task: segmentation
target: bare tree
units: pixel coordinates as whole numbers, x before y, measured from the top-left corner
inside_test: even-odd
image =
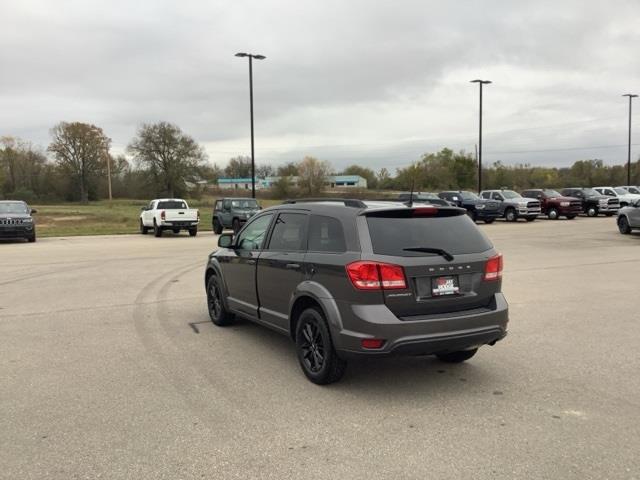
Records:
[[[155,124],[143,124],[139,129],[137,135],[128,146],[127,150],[143,165],[147,167],[161,189],[172,197],[186,190],[185,179],[197,173],[199,168],[206,158],[206,154],[200,145],[191,137],[182,132],[178,126],[165,122],[160,122]]]
[[[251,157],[243,156],[238,156],[230,159],[228,164],[225,168],[225,176],[233,178],[251,178]]]
[[[324,187],[327,176],[331,173],[332,168],[328,161],[322,161],[310,156],[306,156],[297,166],[299,177],[299,185],[301,190],[305,193],[311,195],[320,193]]]
[[[111,140],[103,133],[102,129],[93,125],[79,122],[61,122],[50,131],[53,139],[47,150],[53,153],[60,168],[69,173],[77,180],[79,189],[81,203],[88,203],[89,183],[104,169],[109,152]]]

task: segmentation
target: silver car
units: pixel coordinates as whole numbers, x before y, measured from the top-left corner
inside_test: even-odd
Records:
[[[640,199],[630,205],[623,208],[618,211],[617,223],[620,233],[625,234],[629,234],[634,229],[640,229]]]

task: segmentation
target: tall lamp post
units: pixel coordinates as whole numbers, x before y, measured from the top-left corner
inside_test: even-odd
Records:
[[[265,56],[241,52],[234,55],[237,57],[248,57],[249,61],[250,106],[251,143],[251,172],[252,198],[255,198],[255,169],[254,146],[254,130],[253,107],[253,91],[252,68],[252,63],[253,59],[262,60],[266,58]]]
[[[628,94],[621,95],[629,98],[629,107],[628,130],[628,147],[627,170],[627,185],[631,185],[631,135],[632,113],[632,99],[639,96],[636,94]]]
[[[482,189],[482,129],[483,107],[483,85],[487,84],[491,84],[492,82],[488,80],[475,79],[470,82],[479,84],[479,135],[478,158],[478,193],[480,193]]]

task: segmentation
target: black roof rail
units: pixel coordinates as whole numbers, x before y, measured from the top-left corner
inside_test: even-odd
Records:
[[[363,201],[356,199],[334,198],[325,198],[322,197],[318,198],[311,198],[289,199],[282,202],[285,204],[308,203],[334,202],[341,203],[348,207],[361,208],[366,208],[367,206]]]

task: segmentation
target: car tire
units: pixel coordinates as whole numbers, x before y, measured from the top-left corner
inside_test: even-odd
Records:
[[[597,207],[595,206],[591,206],[587,208],[586,213],[588,217],[595,217],[597,216],[599,212]]]
[[[576,215],[568,215],[566,216],[567,220],[572,220],[576,218]]]
[[[553,208],[551,208],[548,212],[548,218],[552,220],[556,220],[559,219],[559,213],[557,209]]]
[[[513,222],[517,221],[517,214],[514,208],[508,208],[505,212],[504,216],[505,220],[509,222]]]
[[[197,234],[198,230],[196,226],[195,228],[190,228],[188,231],[190,236],[193,237],[197,236]]]
[[[495,219],[496,218],[486,218],[488,219],[484,219],[484,223],[486,224],[490,224],[494,223]]]
[[[217,218],[214,218],[213,221],[212,228],[214,232],[214,233],[218,235],[222,233],[223,229],[222,225],[219,222]]]
[[[346,369],[347,363],[337,355],[333,345],[327,323],[322,312],[316,307],[311,307],[304,310],[298,318],[295,336],[296,350],[299,362],[305,376],[313,383],[323,385],[333,383],[341,379]]]
[[[235,218],[232,223],[232,229],[235,235],[236,234],[237,234],[241,228],[239,219]]]
[[[148,232],[149,228],[144,226],[142,219],[140,219],[140,232],[142,235],[146,235]]]
[[[436,354],[436,357],[441,361],[448,363],[460,363],[465,361],[473,357],[477,353],[478,349],[476,347],[475,349],[459,351],[452,352],[440,354]]]
[[[207,307],[210,318],[213,324],[220,327],[226,326],[232,324],[234,319],[234,315],[227,311],[223,301],[221,287],[219,284],[218,278],[214,275],[212,275],[207,282]]]
[[[619,217],[617,222],[619,230],[621,234],[630,234],[632,230],[629,225],[629,223],[626,217],[624,216],[620,216],[622,217]]]
[[[34,234],[26,238],[29,243],[35,243],[36,241],[36,235],[34,231]]]
[[[163,232],[162,227],[159,227],[154,219],[154,223],[153,228],[155,237],[161,237]]]

